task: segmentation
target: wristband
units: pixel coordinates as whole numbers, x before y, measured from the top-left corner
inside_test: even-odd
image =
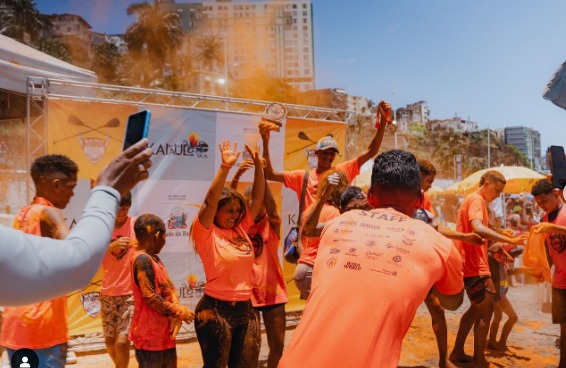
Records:
[[[221,164],[221,167],[228,168],[226,169],[231,169],[233,165],[229,165],[224,163],[223,161]]]

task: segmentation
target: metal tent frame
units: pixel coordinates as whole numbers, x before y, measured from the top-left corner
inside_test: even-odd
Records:
[[[151,106],[171,106],[190,109],[228,112],[258,115],[263,115],[267,106],[272,102],[266,101],[239,99],[228,97],[132,87],[71,81],[67,80],[36,77],[28,77],[27,100],[27,115],[28,137],[27,146],[28,160],[33,161],[36,157],[46,153],[46,134],[47,122],[46,99],[62,99],[80,101],[90,101],[110,103],[124,103]],[[355,125],[354,117],[355,113],[351,111],[289,104],[284,104],[288,112],[287,117],[318,121],[345,123],[349,126]],[[348,130],[347,135],[346,159],[353,157],[355,148],[353,144],[357,132]]]

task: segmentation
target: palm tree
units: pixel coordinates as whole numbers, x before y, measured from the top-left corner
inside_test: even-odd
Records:
[[[2,0],[0,3],[0,33],[24,43],[29,44],[37,44],[43,31],[47,29],[49,25],[49,21],[39,13],[34,0]]]
[[[129,59],[139,72],[137,80],[133,82],[146,87],[151,85],[162,84],[165,66],[172,63],[183,42],[183,36],[181,19],[178,13],[161,8],[159,3],[150,4],[146,2],[131,4],[126,11],[128,15],[137,14],[137,21],[128,27],[124,38],[128,46]],[[133,71],[132,76],[138,74]]]
[[[198,61],[200,61],[203,67],[211,71],[213,70],[213,66],[223,66],[224,62],[224,45],[222,37],[216,34],[213,35],[205,36],[200,39],[197,45],[200,51],[197,56]]]

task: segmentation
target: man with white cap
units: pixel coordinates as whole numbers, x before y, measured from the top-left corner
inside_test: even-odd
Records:
[[[264,150],[263,155],[266,160],[266,167],[265,171],[266,179],[283,183],[286,187],[291,189],[296,192],[300,202],[301,198],[301,194],[303,186],[304,175],[307,174],[308,178],[303,209],[308,208],[315,200],[318,183],[323,174],[329,169],[334,168],[343,172],[347,175],[349,183],[359,174],[361,166],[370,159],[377,155],[382,141],[386,125],[386,120],[389,120],[388,114],[391,108],[389,104],[385,102],[381,102],[378,111],[378,115],[377,119],[383,123],[378,126],[367,148],[354,158],[334,166],[332,165],[334,160],[339,152],[338,144],[331,135],[323,136],[317,143],[315,153],[318,160],[317,168],[308,172],[304,170],[284,171],[277,171],[273,169],[269,156],[269,151],[268,147],[269,139],[269,129],[260,129],[260,133],[262,137]]]

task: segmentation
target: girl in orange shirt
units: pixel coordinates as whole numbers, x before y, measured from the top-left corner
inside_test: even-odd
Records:
[[[265,184],[264,174],[258,153],[246,148],[254,160],[254,179],[251,202],[248,210],[242,195],[228,187],[224,187],[229,170],[236,162],[240,154],[236,149],[236,144],[231,149],[229,140],[219,145],[222,161],[221,165],[207,193],[203,204],[191,227],[191,238],[202,261],[206,278],[204,293],[195,310],[195,329],[203,357],[204,367],[247,366],[257,366],[259,351],[259,329],[257,317],[253,310],[250,298],[252,293],[254,256],[247,232],[263,203]]]

